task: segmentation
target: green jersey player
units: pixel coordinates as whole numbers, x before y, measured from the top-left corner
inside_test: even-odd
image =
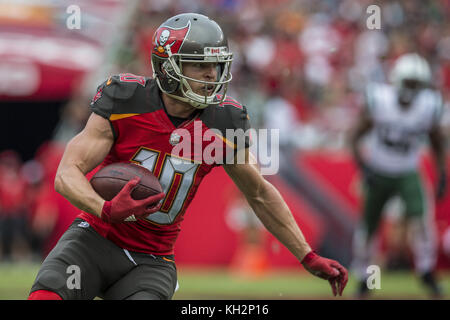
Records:
[[[445,149],[444,140],[439,124],[443,107],[441,94],[430,87],[431,79],[431,72],[427,61],[416,53],[402,55],[396,62],[390,74],[390,84],[377,83],[368,85],[366,91],[366,106],[350,138],[353,155],[362,171],[364,182],[363,216],[354,236],[353,255],[354,259],[352,265],[356,275],[360,281],[358,297],[365,297],[368,292],[366,281],[366,270],[374,250],[374,235],[379,225],[383,209],[388,200],[395,196],[400,197],[404,203],[405,212],[405,220],[412,235],[410,244],[414,257],[414,264],[417,273],[435,297],[441,293],[433,274],[436,257],[436,248],[432,216],[433,212],[433,204],[427,199],[424,187],[418,169],[423,141],[429,141],[436,160],[439,179],[436,195],[439,199],[444,195],[446,182],[445,165]]]

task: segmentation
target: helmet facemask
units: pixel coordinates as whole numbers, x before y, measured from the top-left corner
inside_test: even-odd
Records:
[[[226,46],[220,47],[205,47],[203,53],[196,54],[188,53],[172,53],[169,44],[164,48],[168,56],[164,61],[157,66],[152,62],[155,77],[159,86],[162,91],[171,97],[181,101],[186,102],[196,108],[202,109],[212,104],[219,104],[224,101],[229,83],[232,79],[231,71],[232,55]],[[207,81],[191,78],[183,74],[183,63],[217,63],[218,71],[216,81]],[[205,96],[194,92],[188,81],[199,83],[203,85],[207,88],[212,87],[211,95],[205,89]],[[218,100],[217,95],[223,89],[223,93]],[[160,82],[160,78],[164,79],[164,85]]]

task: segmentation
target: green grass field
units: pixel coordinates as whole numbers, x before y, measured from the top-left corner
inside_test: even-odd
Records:
[[[304,272],[292,270],[272,271],[265,276],[257,279],[246,279],[233,276],[225,269],[214,269],[196,268],[180,265],[178,269],[178,273],[180,288],[174,295],[174,299],[184,299],[201,300],[216,299],[222,300],[231,299],[332,299],[331,290],[327,282],[314,277]],[[39,267],[39,264],[22,264],[0,264],[0,300],[7,300],[26,299],[29,290]],[[403,272],[395,273],[387,273],[382,271],[381,280],[381,289],[373,291],[372,299],[425,299],[429,298],[419,282],[412,273]],[[445,299],[450,299],[450,273],[441,273],[439,274],[445,293]],[[356,283],[354,279],[350,278],[342,299],[352,299],[355,291]]]

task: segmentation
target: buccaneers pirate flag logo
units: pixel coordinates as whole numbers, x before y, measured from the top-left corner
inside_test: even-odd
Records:
[[[160,27],[155,33],[153,40],[153,53],[159,56],[164,58],[168,57],[165,47],[169,45],[171,53],[177,53],[182,45],[186,36],[189,31],[190,27],[190,20],[186,26],[178,29],[167,27]]]

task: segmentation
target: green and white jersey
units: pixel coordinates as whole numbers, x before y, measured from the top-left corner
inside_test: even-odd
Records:
[[[375,83],[367,86],[366,97],[369,114],[373,121],[374,127],[368,137],[365,147],[364,157],[368,166],[375,170],[388,175],[397,175],[416,170],[419,164],[421,147],[427,140],[427,136],[431,128],[438,123],[441,117],[443,107],[441,94],[431,89],[424,89],[418,93],[409,108],[402,108],[398,102],[397,90],[392,85]]]

